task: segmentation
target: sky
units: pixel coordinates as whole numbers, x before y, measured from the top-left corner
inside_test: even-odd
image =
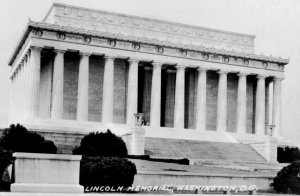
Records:
[[[8,61],[29,19],[36,21],[42,21],[53,2],[57,2],[97,9],[166,20],[211,28],[256,35],[255,44],[255,53],[290,58],[290,62],[285,68],[285,79],[282,86],[283,130],[282,128],[283,136],[295,144],[300,146],[300,129],[298,123],[300,120],[300,25],[300,0],[194,0],[86,0],[10,0],[1,2],[0,11],[0,101],[0,127],[6,127],[8,122],[9,92],[10,86]]]

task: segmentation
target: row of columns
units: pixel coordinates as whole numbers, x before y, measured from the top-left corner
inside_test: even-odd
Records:
[[[26,87],[28,95],[25,110],[28,116],[38,117],[39,90],[41,58],[41,48],[32,47],[28,66]],[[53,77],[53,87],[51,117],[53,119],[62,119],[63,115],[64,63],[64,50],[55,50]],[[88,121],[88,100],[89,78],[89,59],[90,53],[80,52],[78,87],[77,116],[77,121]],[[114,63],[115,56],[105,56],[103,87],[102,118],[103,123],[113,123]],[[153,62],[152,86],[151,91],[150,126],[155,127],[160,127],[161,115],[161,70],[163,63],[159,62]],[[134,113],[137,113],[138,93],[138,60],[134,59],[129,59],[128,86],[127,113],[126,123],[133,126],[134,120]],[[196,129],[204,131],[206,128],[206,99],[207,69],[199,66],[198,70],[196,112]],[[185,70],[185,66],[177,65],[176,70],[175,105],[174,108],[174,128],[184,128],[184,109]],[[227,71],[218,71],[219,75],[217,111],[217,131],[226,131],[227,123]],[[258,75],[257,79],[255,119],[255,134],[265,134],[265,80],[266,76]],[[237,118],[237,132],[242,133],[246,133],[246,121],[247,79],[246,81],[247,74],[243,73],[238,73]],[[281,130],[281,78],[274,78],[273,101],[273,124],[276,125],[275,130]],[[275,131],[275,135],[279,137],[279,132]]]
[[[197,91],[196,112],[196,130],[206,130],[206,96],[207,74],[207,69],[200,67],[198,69]],[[153,70],[152,85],[156,88],[152,88],[151,97],[151,102],[150,125],[154,127],[159,127],[160,125],[161,77],[161,63],[153,62]],[[238,78],[237,111],[236,121],[237,119],[237,133],[246,133],[247,121],[247,73],[238,73]],[[176,83],[175,94],[174,127],[177,128],[184,128],[184,99],[185,77],[185,66],[176,66]],[[264,135],[266,130],[265,129],[266,125],[265,116],[265,89],[265,82],[266,76],[262,75],[257,75],[257,81],[255,111],[255,133],[259,135]],[[227,76],[228,72],[224,71],[218,71],[219,76],[218,89],[217,114],[217,131],[226,131],[227,123]],[[273,119],[272,124],[277,126],[275,126],[273,135],[277,137],[280,135],[281,123],[281,78],[274,78],[273,101]]]

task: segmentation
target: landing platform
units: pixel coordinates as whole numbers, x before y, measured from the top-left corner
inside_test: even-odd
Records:
[[[138,171],[134,181],[134,186],[157,186],[161,185],[174,186],[190,185],[205,186],[236,186],[239,188],[243,186],[248,187],[252,185],[256,186],[260,190],[266,191],[270,189],[270,184],[273,180],[277,173],[283,166],[279,166],[264,164],[257,164],[255,169],[246,171],[247,170],[242,170],[238,167],[226,168],[219,167],[222,166],[217,164],[213,165],[183,165],[172,163],[166,163],[150,161],[130,159],[135,163]]]

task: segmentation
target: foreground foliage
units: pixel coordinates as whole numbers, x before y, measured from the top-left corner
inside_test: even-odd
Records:
[[[112,186],[116,187],[121,186],[127,187],[132,185],[134,178],[134,176],[137,172],[135,165],[130,161],[126,159],[117,157],[92,157],[84,156],[81,162],[80,171],[80,184],[84,186]]]
[[[279,163],[292,163],[292,162],[300,160],[300,152],[299,148],[295,147],[291,147],[288,146],[284,147],[278,147],[277,154],[277,158]]]
[[[5,190],[9,189],[9,182],[2,179],[4,173],[7,167],[14,161],[12,156],[13,152],[17,152],[40,153],[49,153],[54,154],[57,152],[57,148],[53,142],[49,140],[45,140],[42,136],[34,132],[29,132],[26,128],[19,124],[15,125],[13,124],[8,128],[3,130],[3,134],[0,140],[0,188]]]
[[[113,156],[120,157],[125,157],[127,154],[127,149],[125,143],[122,139],[122,138],[117,136],[114,134],[109,130],[106,130],[108,131],[104,133],[100,132],[93,132],[83,138],[79,147],[78,147],[73,150],[73,154],[77,154],[91,156],[102,156],[109,157]]]
[[[290,192],[296,194],[300,194],[300,161],[297,161],[285,167],[280,171],[278,172],[276,177],[273,179],[273,183],[271,183],[271,185],[277,193],[288,193]]]

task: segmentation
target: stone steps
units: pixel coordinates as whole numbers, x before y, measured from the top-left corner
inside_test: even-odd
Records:
[[[250,145],[238,143],[216,142],[203,141],[189,140],[171,139],[163,138],[155,138],[147,137],[145,143],[145,154],[149,155],[153,157],[168,158],[186,158],[196,160],[210,160],[226,162],[231,163],[237,162],[252,163],[266,163],[266,160],[253,149]]]

